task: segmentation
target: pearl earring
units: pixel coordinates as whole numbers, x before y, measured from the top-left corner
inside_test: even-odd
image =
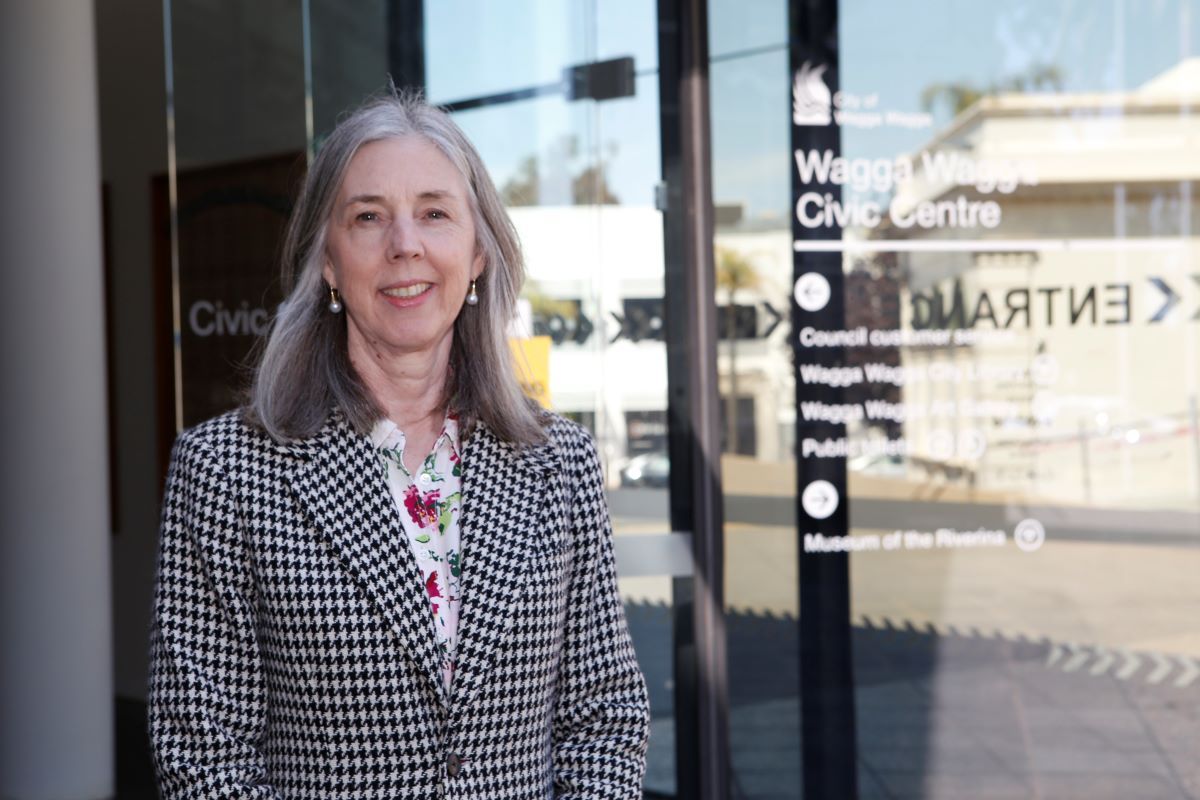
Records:
[[[328,305],[328,310],[333,314],[338,314],[343,310],[343,306],[336,288],[330,286],[330,301]]]
[[[468,295],[466,298],[466,304],[473,306],[477,305],[479,301],[479,297],[476,290],[476,281],[472,279]]]

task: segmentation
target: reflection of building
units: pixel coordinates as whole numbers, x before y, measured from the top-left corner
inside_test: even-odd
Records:
[[[1004,94],[975,103],[913,158],[914,178],[898,188],[892,208],[911,209],[923,202],[995,201],[1002,215],[996,227],[937,227],[885,228],[888,238],[902,238],[900,259],[909,276],[901,305],[905,327],[966,329],[982,337],[967,347],[906,347],[903,422],[914,467],[987,489],[1017,491],[1035,497],[1126,506],[1193,507],[1200,463],[1194,415],[1200,384],[1200,287],[1193,275],[1198,243],[1190,235],[1200,222],[1185,175],[1200,175],[1197,124],[1184,110],[1196,100],[1200,59],[1192,59],[1128,94],[1040,95]],[[960,173],[936,175],[936,159],[957,158]],[[994,190],[981,179],[990,174],[1016,178]]]
[[[533,310],[534,331],[555,337],[550,363],[550,389],[555,408],[593,424],[607,460],[615,463],[638,451],[665,447],[665,437],[644,428],[645,415],[665,413],[666,383],[666,355],[663,341],[661,300],[663,292],[662,217],[656,209],[622,206],[567,206],[559,207],[518,207],[510,211],[525,250],[530,281],[538,296],[552,300],[546,311]],[[608,469],[611,480],[617,478],[617,469]],[[614,241],[623,243],[619,249],[611,246]]]
[[[612,467],[636,453],[665,449],[667,380],[663,320],[662,214],[655,209],[626,206],[517,207],[510,211],[525,250],[532,291],[534,332],[554,337],[550,365],[551,394],[555,408],[593,424]],[[791,364],[780,354],[785,349],[791,263],[786,231],[725,233],[718,237],[717,247],[742,255],[757,273],[754,287],[738,290],[732,304],[727,292],[718,289],[721,346],[718,364],[723,394],[729,395],[731,367],[737,369],[737,441],[740,451],[767,461],[790,460],[793,418]],[[732,331],[725,326],[731,304],[737,309]],[[609,468],[610,481],[616,479],[618,470]]]
[[[734,385],[732,376],[736,374],[736,393],[739,399],[737,425],[749,432],[738,436],[738,447],[727,446],[725,450],[753,456],[762,462],[791,462],[794,451],[795,426],[794,383],[788,336],[792,270],[789,235],[785,231],[768,230],[764,231],[718,231],[715,242],[718,276],[718,306],[747,309],[748,324],[736,326],[738,336],[722,335],[717,364],[722,394],[727,398]],[[737,290],[734,297],[720,287],[721,259],[727,252],[743,260],[754,272],[754,287]],[[751,446],[744,446],[747,438]]]

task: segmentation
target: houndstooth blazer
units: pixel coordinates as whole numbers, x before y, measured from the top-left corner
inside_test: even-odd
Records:
[[[500,440],[481,424],[463,444],[462,608],[455,680],[449,693],[444,686],[417,568],[373,446],[334,412],[318,436],[295,444],[278,444],[230,412],[184,434],[176,445],[165,496],[151,644],[149,719],[152,748],[163,798],[602,798],[640,798],[649,723],[648,701],[616,589],[614,560],[600,469],[591,437],[575,424],[555,418],[547,445],[519,449]]]

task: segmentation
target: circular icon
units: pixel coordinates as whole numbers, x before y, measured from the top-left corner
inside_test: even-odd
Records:
[[[1026,552],[1033,552],[1037,550],[1043,545],[1046,535],[1044,527],[1037,519],[1028,518],[1019,522],[1014,529],[1013,537],[1017,547]]]
[[[831,288],[827,279],[821,274],[814,272],[808,272],[801,275],[796,281],[794,289],[794,294],[797,304],[806,311],[813,312],[823,309],[829,301],[831,294]]]
[[[955,444],[953,435],[949,430],[939,429],[930,433],[927,439],[927,446],[930,458],[936,461],[947,461],[953,457],[955,450]]]
[[[801,501],[804,511],[811,517],[815,519],[825,519],[832,515],[839,505],[839,495],[837,490],[830,482],[823,480],[817,480],[808,484],[802,492]]]
[[[965,460],[976,460],[982,457],[987,447],[986,435],[979,429],[972,428],[964,430],[960,434],[957,449],[959,457]]]
[[[1031,362],[1030,375],[1033,382],[1040,386],[1051,386],[1059,380],[1061,370],[1059,362],[1055,356],[1048,354],[1042,354],[1035,357]]]

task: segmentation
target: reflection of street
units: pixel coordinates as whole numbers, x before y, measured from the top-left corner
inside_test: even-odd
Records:
[[[1073,511],[1094,533],[1079,525],[1068,529],[1047,522],[1047,542],[1033,554],[1011,543],[1002,549],[865,552],[852,561],[852,600],[856,617],[886,618],[1031,637],[1200,657],[1200,582],[1200,534],[1182,531],[1191,518],[1143,514],[1159,531],[1134,529],[1138,514],[1081,509]],[[797,615],[797,535],[790,525],[766,524],[764,506],[794,509],[794,497],[727,496],[726,509],[726,596],[729,607],[757,614]],[[851,520],[860,506],[875,517],[892,516],[896,529],[963,518],[963,522],[1004,506],[870,501],[851,504]],[[666,530],[666,491],[616,490],[610,493],[616,534]],[[669,602],[669,580],[638,578],[623,582],[629,600]],[[1023,509],[1017,509],[1012,524],[1000,517],[995,523],[1012,533]],[[890,529],[855,528],[854,533],[889,533]],[[1070,521],[1051,516],[1060,526]],[[771,580],[763,580],[767,564]]]
[[[1050,526],[1042,548],[1030,554],[1012,544],[998,549],[873,552],[851,556],[852,636],[855,670],[861,796],[899,798],[1200,798],[1200,769],[1192,751],[1200,733],[1194,700],[1200,688],[1200,583],[1200,548],[1177,533],[1135,545],[1133,535],[1057,538]],[[726,526],[726,580],[731,738],[738,785],[733,796],[788,796],[799,779],[800,728],[796,529],[759,522],[731,521]],[[621,582],[632,628],[651,691],[656,723],[648,788],[670,788],[672,733],[669,580],[638,578]],[[654,512],[666,513],[665,491],[612,492],[616,533],[650,531]],[[759,518],[764,497],[741,496],[726,503],[729,516]]]
[[[1098,645],[1113,648],[1155,651],[1200,657],[1200,585],[1194,577],[1200,573],[1200,549],[1191,547],[1145,546],[1078,541],[1054,541],[1052,535],[1041,549],[1031,555],[1014,547],[985,551],[902,552],[866,555],[851,562],[853,607],[857,618],[888,618],[957,629]]]

